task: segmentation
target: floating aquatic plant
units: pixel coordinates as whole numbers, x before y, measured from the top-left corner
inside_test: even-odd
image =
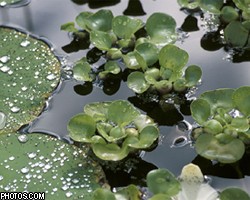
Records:
[[[114,61],[109,61],[109,59],[116,59],[121,58],[126,67],[130,70],[136,70],[131,72],[127,78],[127,84],[130,89],[139,94],[149,91],[157,92],[161,96],[173,92],[185,93],[191,88],[197,85],[201,77],[202,73],[200,67],[194,65],[186,67],[188,60],[188,56],[187,52],[171,44],[175,42],[177,38],[176,29],[176,21],[170,16],[163,13],[155,13],[149,16],[144,26],[141,20],[130,18],[126,16],[118,16],[114,17],[111,11],[107,10],[101,10],[95,13],[85,12],[80,13],[76,18],[76,22],[81,29],[79,32],[74,22],[67,23],[61,26],[61,29],[71,32],[76,35],[81,34],[83,30],[90,34],[90,41],[95,47],[106,54],[107,63],[105,65],[103,70],[90,69],[89,59],[92,65],[92,59],[84,58],[80,68],[79,60],[73,70],[76,79],[82,81],[95,81],[88,76],[96,77],[97,74],[100,79],[105,79],[111,74],[117,74],[121,72],[120,65]],[[135,34],[139,31],[144,30],[145,34]]]
[[[169,170],[165,169],[158,169],[150,171],[147,176],[146,179],[148,189],[151,193],[149,200],[207,200],[231,200],[240,199],[249,200],[250,196],[244,191],[238,188],[227,188],[219,192],[213,188],[206,182],[202,173],[200,169],[197,165],[189,164],[184,166],[181,173],[180,177],[175,177]],[[119,200],[120,195],[120,191],[113,193],[106,189],[98,189],[94,191],[92,199],[94,200],[103,199],[108,199]],[[128,200],[131,199],[131,195],[137,199],[142,194],[132,185],[124,188],[123,191],[127,191],[128,196],[122,196],[124,200]]]
[[[176,23],[174,19],[170,16],[166,14],[162,13],[155,13],[150,16],[146,22],[145,26],[145,30],[147,34],[146,37],[138,37],[135,35],[137,31],[143,28],[144,26],[143,22],[139,19],[131,18],[127,16],[116,16],[115,18],[110,10],[100,10],[95,13],[87,12],[83,12],[78,15],[75,20],[77,24],[81,30],[76,29],[74,22],[70,22],[62,25],[61,29],[66,31],[71,32],[76,36],[81,35],[83,30],[88,32],[90,35],[90,40],[93,45],[99,49],[106,52],[107,57],[113,59],[121,58],[123,54],[126,54],[129,49],[133,50],[137,43],[140,43],[144,40],[150,43],[162,46],[170,43],[174,43],[177,39],[176,28]]]
[[[250,145],[250,131],[249,126],[250,106],[249,102],[250,94],[250,86],[243,86],[237,89],[220,89],[204,92],[206,93],[201,94],[199,98],[191,103],[191,110],[192,116],[201,127],[194,129],[195,147],[198,154],[208,159],[216,160],[222,163],[233,163],[241,159],[245,151],[245,145]]]
[[[142,114],[131,104],[127,101],[123,100],[118,100],[111,102],[92,103],[85,105],[84,112],[72,117],[68,124],[68,128],[70,136],[73,140],[79,142],[90,143],[93,151],[96,156],[104,160],[114,160],[112,161],[120,160],[126,157],[129,153],[137,150],[149,148],[158,137],[159,133],[157,126],[152,119],[147,116]]]
[[[14,29],[4,27],[0,27],[0,81],[1,85],[0,94],[0,133],[6,133],[16,131],[22,126],[32,121],[39,115],[43,108],[46,100],[59,82],[60,72],[60,63],[56,56],[53,53],[50,47],[44,42]]]
[[[250,41],[249,33],[250,31],[249,25],[250,15],[250,7],[249,1],[240,0],[226,1],[226,3],[222,0],[214,1],[210,1],[204,0],[198,1],[178,0],[179,5],[185,8],[194,9],[201,8],[202,11],[214,14],[216,16],[220,19],[220,23],[219,29],[224,31],[221,31],[223,37],[226,43],[234,48],[238,48],[249,49],[250,47],[249,41]],[[223,42],[221,39],[220,43],[222,44]]]
[[[150,50],[146,50],[147,46],[143,47],[144,49],[143,53],[138,53],[138,62],[140,67],[144,66],[141,71],[136,71],[131,73],[128,77],[127,81],[128,87],[137,93],[142,93],[148,90],[155,90],[159,92],[159,94],[164,95],[170,93],[171,91],[180,92],[185,92],[189,89],[197,85],[201,78],[202,72],[199,66],[194,65],[188,66],[185,70],[184,66],[185,67],[188,61],[188,53],[174,45],[170,44],[163,47],[158,54],[160,67],[148,67],[147,63],[154,63],[158,60],[154,58],[148,61],[144,59],[144,57],[148,60],[147,53],[144,54],[145,51],[152,51]],[[154,54],[157,55],[157,53]],[[140,63],[146,63],[144,64]]]
[[[0,192],[14,192],[45,192],[46,198],[51,199],[91,199],[91,193],[96,189],[101,187],[105,180],[104,174],[100,166],[95,162],[89,158],[84,150],[47,135],[35,133],[29,134],[24,134],[13,133],[9,134],[4,134],[0,135],[0,150],[1,154],[0,163]]]

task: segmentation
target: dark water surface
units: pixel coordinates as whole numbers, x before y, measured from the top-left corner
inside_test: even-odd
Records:
[[[86,50],[82,50],[75,53],[67,54],[61,48],[71,42],[69,35],[67,33],[60,30],[60,25],[73,20],[80,12],[89,10],[96,11],[101,8],[95,8],[97,4],[79,0],[72,1],[68,0],[32,0],[28,6],[17,8],[0,8],[0,24],[12,26],[21,28],[33,34],[47,38],[53,45],[57,53],[63,57],[65,65],[69,65],[86,54]],[[190,116],[183,116],[175,112],[171,112],[165,116],[159,116],[166,119],[166,124],[159,127],[162,135],[159,146],[153,151],[145,154],[143,158],[146,161],[152,163],[158,167],[167,168],[178,176],[183,166],[193,161],[203,167],[202,168],[212,179],[212,186],[218,189],[228,186],[238,186],[250,192],[250,159],[249,157],[241,162],[242,168],[246,168],[243,173],[244,178],[240,179],[234,179],[235,170],[228,167],[219,167],[196,156],[193,147],[192,149],[188,143],[185,147],[176,148],[170,147],[177,136],[187,136],[187,131],[183,132],[173,123],[178,121],[178,117],[182,117],[187,121],[192,124],[193,122]],[[201,37],[206,33],[207,29],[204,21],[198,20],[199,31],[191,32],[184,38],[175,44],[186,50],[189,54],[189,64],[194,64],[202,67],[203,73],[202,83],[195,96],[207,90],[226,87],[235,88],[245,85],[250,85],[250,62],[244,62],[235,63],[228,61],[229,54],[222,49],[215,51],[207,51],[202,48],[200,44]],[[105,101],[121,99],[134,99],[135,94],[122,82],[119,91],[112,95],[108,95],[100,88],[94,87],[92,92],[87,95],[79,95],[74,90],[74,86],[82,84],[73,80],[64,80],[49,102],[49,106],[45,112],[34,122],[29,130],[31,132],[43,132],[52,134],[67,138],[67,123],[72,116],[82,111],[85,104],[96,101]],[[174,17],[177,23],[177,27],[181,27],[187,15],[180,10],[175,0],[140,0],[143,5],[143,11],[139,14],[147,13],[142,16],[137,16],[145,21],[149,15],[155,12],[163,12],[169,14]],[[114,6],[102,7],[102,8],[113,10],[114,16],[123,14],[128,5],[128,0],[123,0]],[[108,3],[113,4],[109,0]]]

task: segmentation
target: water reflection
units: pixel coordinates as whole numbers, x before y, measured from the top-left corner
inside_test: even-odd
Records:
[[[121,2],[119,1],[121,0],[71,0],[76,4],[81,5],[88,4],[91,9],[93,9],[109,6],[113,6]]]
[[[137,156],[132,156],[131,154],[131,156],[121,161],[117,162],[113,162],[103,161],[99,162],[102,166],[105,173],[106,177],[109,181],[109,186],[110,184],[111,188],[128,186],[130,184],[135,184],[141,186],[146,186],[146,176],[148,172],[152,170],[157,169],[157,166],[149,162],[145,161],[141,158]]]
[[[163,104],[165,105],[160,104],[157,102],[143,102],[140,97],[135,96],[133,97],[129,97],[128,99],[133,105],[142,110],[149,116],[155,120],[159,125],[164,125],[171,126],[176,124],[184,119],[182,115],[176,108],[173,104]]]
[[[66,53],[70,53],[77,52],[80,50],[84,50],[89,48],[90,45],[89,34],[85,31],[81,32],[76,33],[78,34],[73,34],[72,37],[73,40],[68,44],[63,46],[62,48]]]
[[[245,153],[245,154],[241,160],[235,163],[229,164],[224,164],[216,162],[211,161],[200,156],[198,156],[191,162],[199,166],[204,174],[209,175],[226,178],[240,179],[250,175],[250,153]]]
[[[191,15],[188,15],[185,19],[185,20],[181,26],[181,30],[186,32],[190,32],[197,31],[199,30],[198,23],[198,22],[197,18]]]
[[[129,0],[128,5],[128,6],[124,12],[123,13],[124,15],[137,16],[141,16],[146,14],[140,1],[141,0]]]

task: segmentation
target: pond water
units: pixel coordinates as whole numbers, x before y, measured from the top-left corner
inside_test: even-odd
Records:
[[[107,1],[106,5],[100,1],[74,0],[49,0],[32,0],[30,4],[26,6],[17,8],[0,8],[0,24],[17,27],[26,30],[31,33],[45,38],[51,42],[57,53],[63,60],[64,66],[71,66],[74,61],[86,55],[87,50],[80,50],[76,52],[66,53],[63,49],[72,41],[67,33],[60,30],[60,25],[73,20],[80,12],[89,10],[94,11],[103,8],[112,10],[114,15],[121,15],[126,9],[128,13],[128,0],[118,1]],[[193,161],[199,165],[205,174],[212,178],[212,186],[218,189],[230,186],[238,186],[250,192],[250,159],[248,155],[241,163],[241,167],[244,178],[236,179],[236,173],[235,169],[229,166],[220,166],[200,158],[196,154],[193,148],[188,144],[183,147],[172,147],[173,141],[180,136],[188,136],[188,131],[182,131],[184,123],[180,123],[182,119],[191,124],[194,122],[190,116],[173,111],[169,113],[165,116],[160,113],[150,113],[162,121],[160,129],[162,135],[158,146],[154,151],[146,152],[143,156],[143,160],[161,168],[167,168],[175,174],[179,175],[183,166]],[[201,47],[201,39],[208,29],[213,28],[213,24],[208,24],[208,16],[204,16],[207,20],[202,20],[197,15],[199,31],[187,33],[182,33],[182,38],[175,44],[188,52],[189,56],[189,64],[193,64],[201,66],[203,73],[202,83],[199,87],[195,95],[196,96],[205,91],[220,88],[236,88],[245,85],[250,85],[250,63],[242,59],[235,62],[230,61],[231,55],[222,48],[216,51],[207,51]],[[33,122],[29,128],[29,132],[42,132],[52,134],[67,139],[67,123],[72,116],[82,111],[85,104],[90,102],[116,100],[119,99],[128,99],[133,102],[136,102],[135,94],[122,81],[118,91],[111,95],[106,94],[101,87],[94,87],[91,93],[87,95],[80,95],[74,91],[80,88],[81,83],[73,80],[65,78],[50,99],[46,111],[41,114],[38,119]],[[137,17],[145,21],[149,15],[155,12],[163,12],[169,14],[174,17],[177,23],[177,27],[181,27],[187,15],[187,14],[180,10],[176,0],[156,0],[149,0],[145,1],[141,0],[144,10],[137,14],[144,14]]]

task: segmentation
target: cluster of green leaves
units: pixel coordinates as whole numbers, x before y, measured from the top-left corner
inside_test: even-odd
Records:
[[[138,68],[141,70],[130,73],[127,80],[128,87],[137,93],[142,93],[148,90],[158,91],[162,95],[170,93],[172,91],[179,92],[183,92],[187,91],[187,89],[195,86],[201,78],[202,73],[201,68],[195,65],[188,66],[184,71],[184,68],[188,61],[188,53],[175,45],[169,44],[165,46],[158,52],[156,48],[151,44],[147,43],[143,43],[136,48],[137,51],[135,56],[138,63],[139,63]],[[158,60],[160,67],[152,66]],[[132,67],[128,65],[128,69]]]
[[[238,188],[229,188],[225,189],[219,193],[207,183],[205,182],[204,177],[200,169],[197,165],[189,164],[184,166],[182,170],[181,174],[177,179],[168,169],[159,169],[153,170],[148,173],[146,178],[147,186],[149,190],[152,194],[149,200],[169,200],[173,199],[180,200],[232,200],[238,199],[245,200],[250,200],[250,196],[244,191]],[[133,185],[129,185],[128,187],[124,188],[113,193],[107,189],[103,189],[99,188],[93,193],[92,200],[106,199],[113,200],[118,200],[122,199],[127,200],[131,199],[136,200],[141,200],[141,193],[138,188]]]
[[[68,130],[71,138],[75,141],[79,142],[90,143],[93,151],[96,156],[104,160],[109,160],[116,161],[125,158],[130,152],[134,152],[136,150],[149,148],[159,136],[159,131],[157,126],[152,119],[147,116],[142,114],[131,104],[127,101],[123,100],[118,100],[111,102],[100,102],[87,104],[84,108],[84,112],[72,117],[68,124]]]
[[[143,40],[156,44],[160,45],[175,42],[176,38],[176,23],[174,19],[170,16],[166,14],[162,13],[155,13],[150,16],[146,22],[145,27],[147,34],[147,38],[142,38],[137,42],[138,38],[135,37],[135,33],[139,30],[144,27],[143,23],[140,19],[136,19],[125,16],[118,16],[114,17],[112,11],[102,9],[95,13],[89,12],[83,12],[78,15],[75,20],[77,24],[81,29],[81,30],[76,29],[74,22],[70,22],[62,25],[61,29],[66,31],[71,32],[79,36],[82,34],[82,30],[86,31],[90,34],[90,40],[93,45],[99,49],[106,52],[108,57],[114,59],[122,57],[122,51],[127,48],[134,48],[137,43]]]
[[[226,42],[234,47],[244,48],[249,49],[250,47],[250,35],[249,37],[250,29],[250,0],[229,0],[225,2],[225,4],[223,0],[212,1],[214,0],[197,0],[193,1],[185,0],[178,0],[179,5],[185,8],[192,9],[201,8],[203,11],[212,13],[216,15],[221,19],[222,23],[225,23],[225,26],[223,26],[224,37]]]
[[[127,81],[128,87],[137,93],[142,93],[149,90],[157,91],[161,94],[166,94],[173,90],[177,92],[182,92],[196,85],[201,77],[201,69],[197,66],[189,66],[184,72],[184,68],[188,60],[188,56],[187,52],[171,44],[176,41],[176,21],[170,16],[163,13],[154,13],[147,19],[145,27],[140,19],[133,19],[126,16],[120,16],[114,17],[111,11],[105,10],[101,10],[95,13],[84,12],[79,14],[76,18],[76,23],[84,30],[90,33],[90,42],[100,50],[106,52],[107,58],[117,59],[121,57],[127,69],[134,70],[128,77]],[[91,67],[86,58],[84,58],[77,62],[74,68],[75,78],[82,81],[93,81],[95,76]],[[100,79],[104,79],[109,74],[117,74],[121,72],[119,65],[114,61],[108,60],[104,67],[104,70],[98,73]],[[76,35],[83,34],[75,26],[74,21],[61,26],[61,29],[72,32]],[[142,29],[146,30],[145,37],[135,36],[135,33]]]
[[[250,145],[250,128],[249,124],[250,110],[250,86],[243,86],[237,89],[220,89],[204,92],[206,93],[201,94],[199,98],[191,103],[191,112],[192,116],[201,127],[196,129],[194,129],[195,147],[198,154],[208,159],[216,160],[222,163],[233,163],[241,159],[245,151],[245,145]]]

